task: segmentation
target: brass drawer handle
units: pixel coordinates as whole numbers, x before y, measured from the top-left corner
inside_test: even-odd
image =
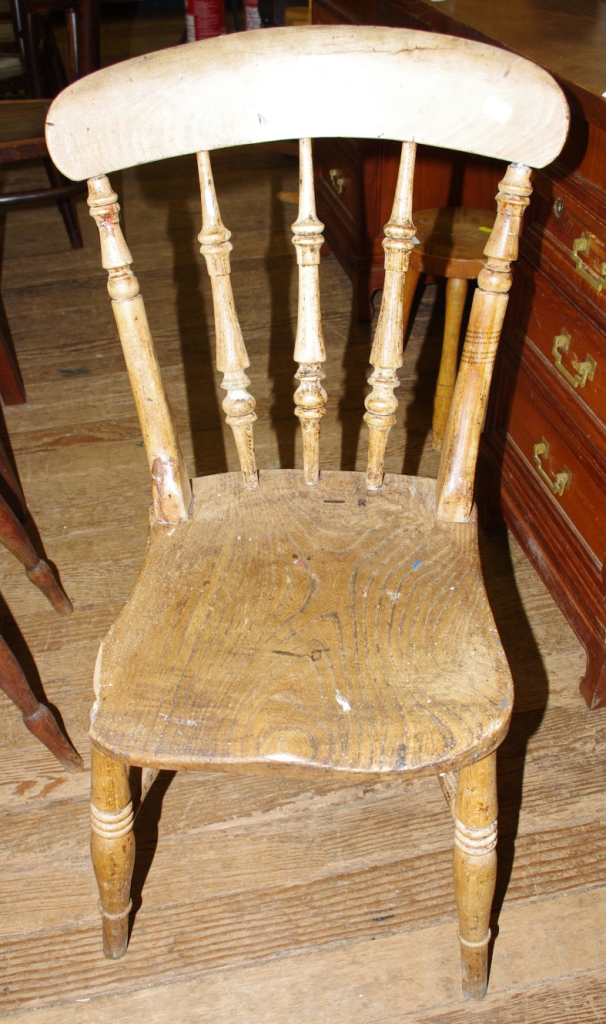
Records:
[[[338,194],[342,194],[346,188],[346,180],[343,176],[341,170],[333,168],[329,170],[329,175],[332,186]]]
[[[554,337],[552,350],[555,366],[568,382],[575,388],[580,387],[584,387],[588,379],[592,382],[597,366],[596,361],[588,354],[583,362],[579,363],[577,367],[577,373],[573,376],[562,363],[562,353],[567,353],[571,337],[568,331],[563,328],[560,334]]]
[[[565,465],[561,472],[557,473],[553,481],[542,466],[542,459],[547,457],[549,450],[549,445],[543,436],[540,442],[534,445],[534,460],[539,474],[554,495],[563,496],[564,491],[570,487],[572,476],[571,472]]]
[[[599,292],[606,286],[606,261],[602,262],[600,266],[599,272],[592,272],[587,269],[580,254],[589,254],[591,243],[591,239],[589,235],[585,233],[581,236],[573,241],[572,252],[572,257],[575,263],[576,270],[582,278]]]

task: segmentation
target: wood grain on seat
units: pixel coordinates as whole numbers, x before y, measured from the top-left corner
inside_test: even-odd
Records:
[[[457,768],[473,751],[482,756],[498,746],[507,728],[512,697],[510,676],[481,581],[475,522],[443,525],[434,516],[435,480],[387,475],[381,493],[367,492],[364,474],[325,472],[316,487],[306,486],[299,470],[262,471],[258,490],[246,490],[238,473],[196,479],[194,515],[185,525],[153,525],[145,562],[132,595],[105,642],[97,678],[98,695],[91,726],[92,741],[139,765],[259,770],[282,763],[295,771],[314,769],[376,774]],[[136,708],[136,726],[126,709]]]

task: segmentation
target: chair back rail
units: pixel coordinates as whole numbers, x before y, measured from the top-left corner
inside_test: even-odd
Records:
[[[562,92],[546,72],[517,56],[470,41],[404,30],[323,26],[230,36],[148,55],[105,70],[73,84],[54,102],[48,114],[47,137],[53,159],[69,177],[89,176],[90,209],[99,229],[108,285],[136,401],[151,470],[155,516],[161,522],[183,522],[189,517],[191,493],[129,251],[120,230],[117,199],[105,174],[111,169],[196,151],[201,188],[202,228],[199,239],[211,280],[215,321],[217,369],[223,373],[225,420],[233,429],[245,487],[258,487],[253,434],[255,399],[248,393],[248,357],[236,312],[230,276],[230,232],[222,222],[211,169],[210,150],[224,146],[300,136],[299,212],[292,228],[299,272],[298,318],[294,357],[298,364],[295,412],[302,424],[304,479],[311,486],[320,479],[320,421],[326,410],[323,363],[326,357],[320,312],[319,267],[323,226],[316,215],[311,139],[327,135],[388,138],[402,141],[402,154],[392,214],[385,228],[385,285],[370,360],[373,367],[364,418],[369,428],[367,487],[374,491],[382,487],[387,437],[396,420],[398,375],[403,359],[403,303],[405,278],[414,241],[412,193],[417,142],[440,145],[512,160],[500,185],[497,219],[485,249],[487,264],[480,273],[444,443],[436,496],[436,516],[443,521],[466,521],[471,515],[475,466],[496,351],[505,312],[523,211],[530,197],[530,165],[541,166],[555,158],[565,139],[569,115]]]
[[[558,155],[567,133],[568,111],[562,91],[548,73],[515,54],[476,42],[413,30],[350,26],[307,26],[234,34],[148,54],[102,70],[70,85],[54,102],[47,120],[48,147],[57,166],[69,177],[80,179],[159,159],[229,146],[295,138],[333,137],[382,138],[447,147],[541,168]]]

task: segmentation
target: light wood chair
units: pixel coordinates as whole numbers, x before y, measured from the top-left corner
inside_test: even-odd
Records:
[[[72,179],[89,178],[89,205],[100,232],[103,265],[143,431],[152,480],[151,527],[144,565],[128,602],[101,646],[96,667],[92,719],[92,856],[99,887],[106,957],[120,958],[126,950],[135,844],[128,766],[144,767],[144,793],[160,769],[341,775],[365,780],[423,773],[440,775],[455,821],[454,869],[465,996],[479,999],[486,991],[490,912],[496,872],[496,750],[508,730],[512,704],[512,681],[483,587],[472,496],[480,429],[517,249],[521,217],[531,191],[529,168],[553,161],[567,134],[567,107],[561,91],[545,72],[510,53],[464,40],[402,30],[329,26],[233,35],[137,58],[77,82],[56,99],[48,115],[47,141],[55,163]],[[415,232],[410,209],[416,142],[454,147],[511,161],[499,189],[495,226],[487,242],[437,480],[383,474],[387,435],[395,422],[397,371],[403,360],[403,285]],[[201,249],[211,278],[215,315],[217,369],[223,373],[225,419],[234,432],[242,471],[188,480],[130,256],[120,228],[118,201],[105,174],[121,168],[187,153],[197,153],[202,203]],[[366,401],[369,444],[367,473],[320,471],[320,425],[326,402],[318,280],[322,227],[315,213],[311,137],[338,135],[402,140],[402,156],[392,216],[385,228],[385,288],[370,360],[374,368]],[[294,400],[303,435],[303,470],[257,470],[253,439],[255,399],[248,393],[247,354],[236,314],[230,280],[230,234],[220,216],[208,152],[226,146],[293,138],[300,137],[300,206],[293,232],[299,270],[299,312],[294,358],[299,365]]]
[[[469,280],[476,280],[484,265],[484,246],[494,224],[495,211],[474,208],[444,207],[413,212],[416,235],[405,282],[403,322],[406,337],[412,304],[419,281],[425,274],[446,278],[446,297],[445,320],[441,357],[435,393],[432,426],[432,447],[441,452],[456,379],[461,329]]]

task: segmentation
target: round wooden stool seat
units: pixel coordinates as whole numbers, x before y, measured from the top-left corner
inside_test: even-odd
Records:
[[[446,207],[413,212],[417,243],[411,254],[404,290],[404,330],[406,330],[415,291],[421,275],[426,274],[447,278],[445,323],[441,361],[434,401],[434,411],[432,427],[432,443],[434,450],[441,450],[456,379],[460,332],[469,280],[475,280],[484,264],[484,248],[493,226],[496,212],[482,209]]]
[[[413,218],[419,243],[411,254],[410,266],[422,273],[449,278],[476,279],[484,263],[483,250],[495,220],[496,212],[482,209],[453,207],[428,209],[414,213]]]

